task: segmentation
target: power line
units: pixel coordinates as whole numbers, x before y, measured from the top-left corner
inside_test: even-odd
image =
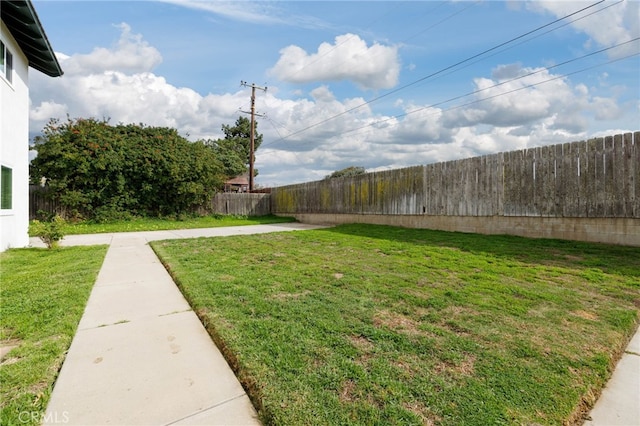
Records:
[[[561,79],[593,69],[630,58],[636,56],[640,56],[640,51],[620,58],[613,59],[609,61],[587,67],[568,73],[551,78],[546,80],[521,87],[505,92],[484,98],[472,101],[442,110],[443,111],[449,111],[485,101],[516,92],[538,86],[549,82]],[[419,111],[416,110],[402,115],[409,115]]]
[[[640,36],[636,38],[605,48],[590,53],[574,59],[568,60],[558,64],[540,69],[496,84],[442,101],[407,112],[393,116],[389,118],[365,125],[358,128],[349,130],[338,134],[343,135],[370,127],[398,118],[410,115],[424,110],[442,105],[489,90],[493,89],[512,82],[526,78],[539,73],[563,66],[612,49],[640,40]],[[529,88],[541,83],[537,83],[532,85],[495,95],[451,108],[440,111],[446,111],[475,103],[505,95],[524,88]],[[562,78],[600,66],[603,66],[616,61],[618,59],[600,64],[544,81],[544,82],[551,81]],[[640,54],[636,53],[622,58],[625,59]]]
[[[335,136],[340,136],[362,130],[371,127],[399,118],[442,105],[498,87],[546,71],[556,68],[626,45],[640,40],[640,36],[627,41],[589,53],[580,57],[571,59],[555,65],[547,67],[495,84],[491,86],[447,99],[443,101],[390,117],[383,120],[379,120],[353,129],[336,134]],[[583,72],[640,55],[640,52],[638,52],[602,63],[583,68],[579,70],[557,76],[535,83],[490,96],[468,102],[452,107],[439,110],[437,113],[449,111],[493,99],[537,86]]]
[[[624,2],[626,0],[618,0],[617,2],[613,3],[602,8],[580,17],[569,21],[559,26],[553,28],[542,33],[526,39],[521,41],[520,42],[497,51],[492,54],[476,60],[454,70],[451,70],[448,72],[439,76],[438,78],[446,76],[480,62],[497,55],[501,53],[514,48],[535,39],[546,35],[552,32],[593,15]]]
[[[471,4],[466,7],[455,12],[451,14],[437,22],[431,25],[417,33],[414,34],[402,40],[401,43],[405,42],[414,38],[430,30],[443,23],[464,12],[470,8],[475,6],[481,2],[481,0],[477,0]],[[446,2],[444,2],[431,10],[434,10]]]
[[[436,76],[486,54],[509,44],[557,23],[568,18],[604,2],[606,0],[601,0],[592,4],[570,14],[564,16],[511,39],[497,45],[442,69],[412,82],[390,91],[384,94],[330,117],[308,126],[300,130],[294,132],[279,140],[272,142],[276,143],[309,130],[334,119],[367,105],[391,95],[426,80]]]
[[[277,123],[274,119],[273,121],[270,117],[266,116],[267,121],[269,122],[281,138],[282,136],[276,125],[278,125],[288,131],[290,130],[280,123]],[[293,156],[300,162],[300,158],[297,152],[289,151],[289,153],[294,155]],[[270,149],[272,150],[266,149],[267,153],[272,152],[276,152],[276,150]],[[264,154],[264,150],[261,150],[261,153]]]

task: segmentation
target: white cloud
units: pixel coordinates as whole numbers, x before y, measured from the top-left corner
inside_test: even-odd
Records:
[[[393,133],[393,140],[397,142],[402,141],[406,144],[420,144],[447,143],[451,141],[451,135],[449,129],[445,128],[441,121],[443,113],[441,109],[430,107],[422,107],[411,104],[404,108],[407,114],[398,124]]]
[[[321,86],[312,90],[310,94],[316,101],[326,103],[332,103],[336,101],[335,96],[330,91],[327,86]]]
[[[103,73],[66,75],[58,79],[35,78],[32,91],[33,107],[31,114],[31,129],[41,129],[50,117],[64,118],[67,113],[72,117],[87,117],[110,118],[112,123],[144,123],[148,125],[176,127],[183,134],[189,134],[192,139],[215,137],[220,136],[220,126],[224,123],[232,123],[238,115],[237,106],[246,101],[246,93],[240,92],[233,94],[215,95],[211,94],[204,97],[190,88],[179,88],[167,83],[164,78],[148,72],[132,74],[128,74],[118,71],[103,71]],[[56,100],[55,102],[42,99],[43,95]]]
[[[221,124],[232,124],[238,116],[238,106],[246,102],[247,94],[242,91],[231,94],[210,94],[204,97],[190,88],[176,87],[168,83],[165,78],[149,71],[162,60],[161,54],[138,34],[133,34],[129,25],[123,23],[117,27],[122,31],[118,43],[110,48],[97,47],[87,54],[77,54],[69,55],[56,53],[65,72],[63,77],[52,79],[40,73],[32,73],[30,81],[31,109],[30,113],[31,131],[35,133],[41,130],[50,118],[65,119],[67,114],[73,118],[80,117],[110,118],[112,123],[144,123],[148,125],[176,127],[182,134],[189,134],[191,139],[221,137]]]
[[[596,120],[614,120],[621,117],[623,112],[619,105],[614,101],[616,100],[610,98],[594,97],[592,107],[594,111],[594,115]]]
[[[59,57],[65,73],[70,75],[92,73],[98,73],[103,71],[140,72],[150,71],[156,66],[162,62],[162,57],[159,51],[147,43],[140,34],[132,34],[130,25],[122,23],[116,26],[121,30],[121,36],[116,45],[111,48],[97,47],[89,54],[77,54],[70,57],[64,55]]]
[[[607,3],[598,5],[568,19],[575,20],[570,26],[587,35],[593,41],[602,47],[606,47],[625,42],[640,36],[640,2],[626,0],[612,5]],[[588,6],[589,3],[566,1],[530,1],[527,5],[528,9],[539,13],[548,12],[559,18],[567,15]],[[637,42],[608,51],[610,57],[620,57],[637,52]],[[576,19],[600,9],[604,10],[582,19]]]
[[[474,78],[477,93],[473,97],[473,101],[481,101],[462,108],[451,109],[444,114],[443,120],[446,126],[464,126],[487,125],[502,127],[524,126],[533,124],[545,118],[554,117],[556,122],[572,123],[572,131],[577,132],[586,130],[586,124],[579,118],[588,103],[588,91],[584,85],[572,86],[567,78],[559,78],[543,68],[523,68],[518,64],[498,66],[492,73],[492,78]]]
[[[322,43],[318,48],[316,53],[309,54],[299,46],[291,45],[280,51],[280,58],[274,67],[270,70],[270,74],[283,81],[298,83],[319,82],[348,80],[356,83],[359,87],[367,89],[387,89],[397,85],[400,69],[400,64],[397,46],[385,46],[375,42],[370,46],[358,36],[353,34],[345,34],[336,37],[334,44]]]
[[[57,103],[52,101],[43,101],[36,107],[31,109],[29,116],[31,121],[38,122],[47,122],[50,118],[55,117],[63,117],[68,113],[68,108],[66,105]]]
[[[370,122],[371,111],[367,105],[352,112],[346,112],[365,103],[364,98],[354,98],[342,100],[337,100],[332,92],[324,85],[311,90],[311,100],[302,98],[293,100],[281,99],[270,93],[263,97],[264,106],[269,118],[280,127],[279,131],[286,140],[282,143],[294,151],[308,151],[321,144],[328,143],[328,137],[337,134],[341,134],[354,128]]]

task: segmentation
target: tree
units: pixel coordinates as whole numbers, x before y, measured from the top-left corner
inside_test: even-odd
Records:
[[[43,130],[43,135],[35,138],[35,148],[38,154],[31,164],[31,180],[38,183],[44,178],[52,196],[77,215],[101,220],[126,217],[132,215],[144,215],[155,216],[187,213],[206,203],[223,181],[223,166],[215,157],[213,152],[200,142],[192,143],[181,137],[175,129],[131,124],[112,126],[105,120],[89,119],[69,120],[64,124],[52,119]]]
[[[222,130],[224,134],[224,138],[213,141],[209,140],[203,142],[212,148],[215,153],[217,158],[221,161],[224,167],[224,173],[229,178],[241,175],[248,171],[250,160],[250,144],[251,122],[248,118],[240,116],[236,121],[234,126],[226,125],[222,125]],[[262,143],[263,135],[257,133],[258,122],[255,123],[254,147],[254,154]],[[254,175],[258,174],[254,168]]]
[[[343,177],[350,177],[365,174],[366,172],[365,167],[355,166],[352,166],[336,171],[335,171],[330,175],[326,176],[325,179],[329,179]]]

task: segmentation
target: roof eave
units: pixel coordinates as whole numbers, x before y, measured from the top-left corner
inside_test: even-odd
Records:
[[[30,0],[2,0],[0,3],[0,12],[2,20],[7,26],[9,30],[27,58],[29,66],[49,76],[54,77],[62,76],[63,72],[35,10]]]

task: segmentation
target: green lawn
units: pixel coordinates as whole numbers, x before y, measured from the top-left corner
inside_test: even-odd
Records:
[[[0,345],[5,346],[16,346],[4,358],[0,364],[0,425],[38,424],[44,413],[54,382],[71,342],[107,250],[106,246],[87,247],[73,247],[53,250],[39,249],[12,249],[0,254]]]
[[[581,424],[582,416],[596,398],[637,325],[640,303],[640,249],[636,248],[501,236],[489,236],[365,225],[346,225],[329,229],[248,236],[156,242],[152,244],[244,383],[266,424],[288,425],[309,424],[398,424],[487,425],[504,424]]]
[[[67,222],[62,228],[63,235],[90,234],[100,233],[169,230],[235,226],[292,222],[296,220],[294,218],[273,216],[272,215],[255,217],[210,215],[211,216],[191,217],[179,220],[175,219],[159,218],[136,218],[124,221],[115,221],[104,223],[97,223],[89,221],[75,223]]]

